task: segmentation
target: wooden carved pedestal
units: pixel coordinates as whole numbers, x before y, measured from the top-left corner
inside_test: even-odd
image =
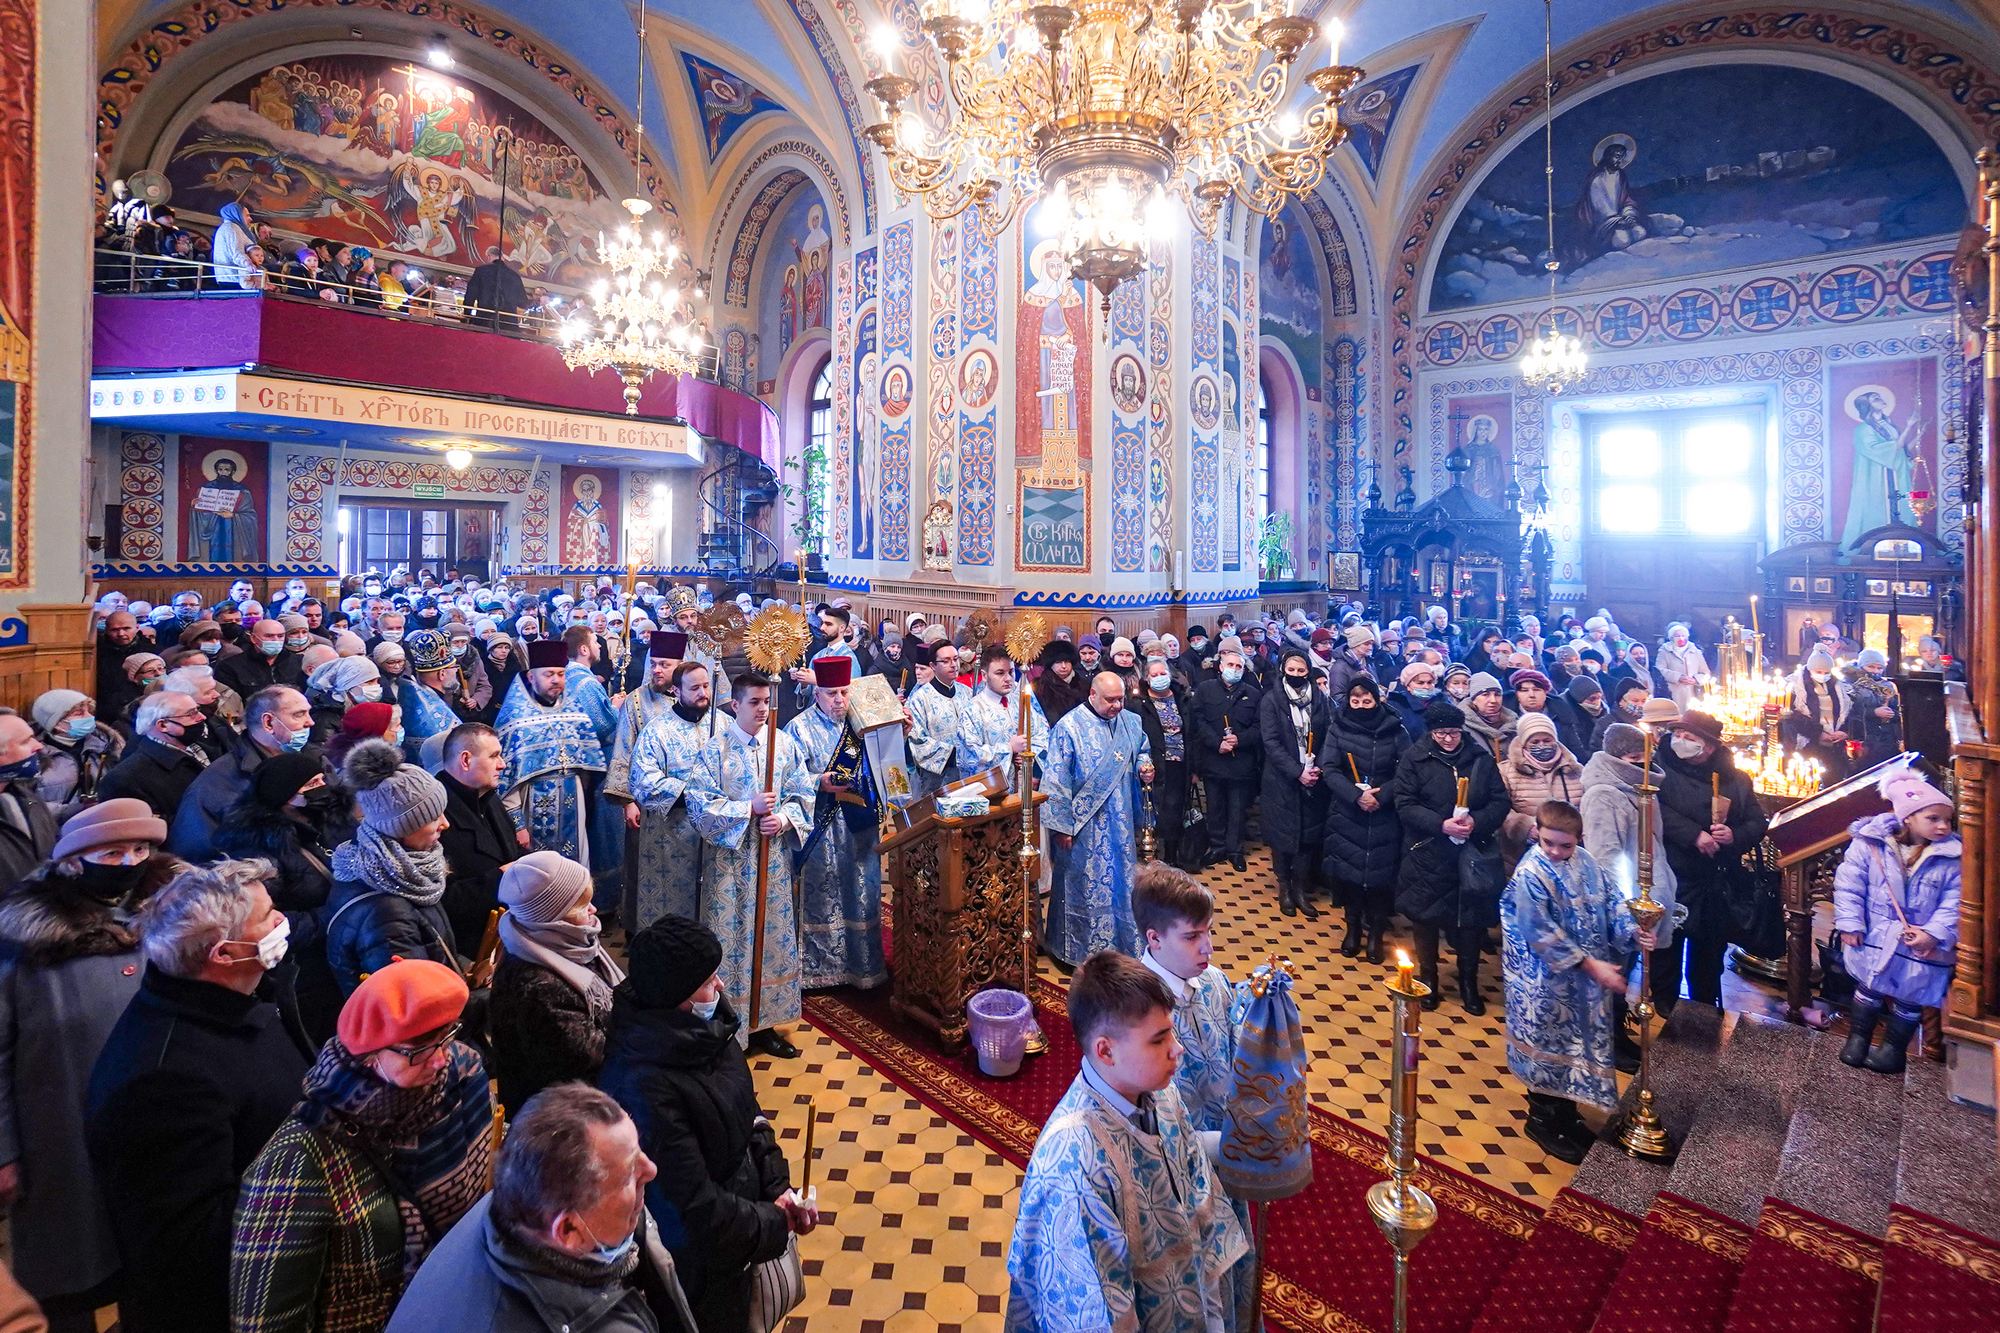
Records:
[[[982,816],[965,819],[926,818],[883,844],[894,895],[894,983],[891,1003],[898,1014],[934,1030],[946,1052],[958,1052],[967,1042],[967,1001],[980,991],[997,986],[1027,992],[1021,934],[1024,910],[1020,802],[1012,795]]]

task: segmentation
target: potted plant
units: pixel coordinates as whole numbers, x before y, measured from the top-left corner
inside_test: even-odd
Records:
[[[800,473],[800,482],[796,487],[789,482],[781,483],[780,490],[788,507],[798,498],[797,516],[789,526],[796,540],[800,560],[806,569],[815,573],[823,571],[822,547],[825,520],[823,492],[812,481],[828,463],[827,450],[814,443],[808,443],[801,455],[785,459],[786,471]]]
[[[1262,580],[1269,582],[1281,581],[1291,577],[1295,564],[1292,548],[1293,534],[1293,521],[1291,513],[1280,511],[1265,515],[1257,546],[1262,568]]]

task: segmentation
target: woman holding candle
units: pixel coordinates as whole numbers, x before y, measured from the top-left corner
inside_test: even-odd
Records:
[[[1364,928],[1370,962],[1383,963],[1383,936],[1395,908],[1394,892],[1402,849],[1401,827],[1388,793],[1411,741],[1396,712],[1383,704],[1380,686],[1368,675],[1353,677],[1320,750],[1319,763],[1329,789],[1324,868],[1332,883],[1335,898],[1346,907],[1346,933],[1340,952],[1351,958],[1361,953]]]
[[[1311,684],[1309,654],[1295,646],[1284,649],[1277,686],[1264,695],[1259,707],[1259,722],[1264,758],[1261,794],[1263,833],[1273,852],[1283,914],[1290,916],[1302,911],[1310,921],[1319,916],[1310,899],[1311,886],[1322,862],[1328,792],[1318,761],[1319,746],[1331,728],[1331,707],[1326,695]]]

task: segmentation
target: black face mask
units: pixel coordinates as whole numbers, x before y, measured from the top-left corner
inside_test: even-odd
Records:
[[[123,900],[138,887],[147,867],[144,861],[131,865],[106,864],[83,860],[77,878],[81,889],[93,898],[106,903],[115,903]]]

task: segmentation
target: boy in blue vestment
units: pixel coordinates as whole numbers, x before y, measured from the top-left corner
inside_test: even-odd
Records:
[[[1140,1333],[1226,1333],[1230,1318],[1224,1278],[1248,1250],[1247,1238],[1219,1187],[1174,1080],[1180,1047],[1174,1030],[1174,996],[1159,976],[1129,956],[1106,950],[1090,957],[1075,971],[1069,994],[1070,1022],[1083,1055],[1081,1070],[1042,1130],[1026,1170],[1009,1257],[1008,1333],[1095,1333],[1112,1328]]]

